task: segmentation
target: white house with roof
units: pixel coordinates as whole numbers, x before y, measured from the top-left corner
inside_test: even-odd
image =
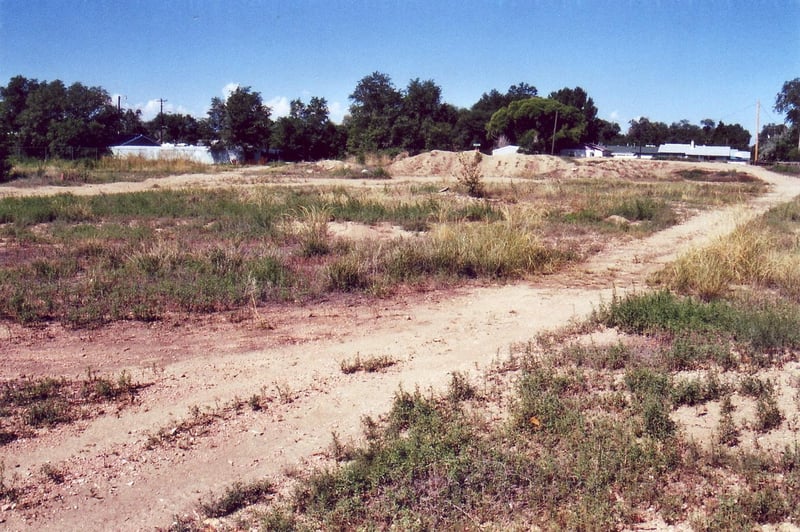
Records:
[[[610,151],[604,147],[594,144],[585,143],[574,147],[561,149],[559,153],[561,156],[568,157],[582,158],[587,157],[606,157],[611,156]]]
[[[743,164],[747,164],[750,159],[750,152],[736,149],[726,146],[698,146],[693,143],[687,144],[667,143],[658,147],[658,156],[665,157],[683,158],[701,161],[717,161]]]
[[[150,160],[187,160],[203,164],[228,163],[237,158],[237,155],[226,150],[215,152],[206,146],[197,146],[182,144],[160,144],[155,140],[143,135],[139,135],[119,145],[110,147],[113,156],[119,158],[138,157]]]

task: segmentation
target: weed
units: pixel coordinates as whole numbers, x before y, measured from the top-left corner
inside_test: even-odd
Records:
[[[655,439],[662,440],[669,438],[673,436],[677,427],[674,421],[669,417],[669,409],[667,401],[653,395],[649,395],[645,397],[642,409],[642,413],[644,420],[644,429],[647,434]]]
[[[754,375],[747,375],[741,379],[739,389],[741,394],[755,398],[767,397],[773,395],[775,391],[774,383],[770,379],[762,380]]]
[[[249,483],[237,482],[227,488],[221,496],[201,504],[201,510],[205,516],[214,518],[225,517],[244,507],[263,501],[268,497],[274,493],[274,488],[271,482],[264,480]]]
[[[465,188],[469,196],[477,198],[483,198],[486,192],[481,168],[482,154],[478,151],[473,152],[462,152],[458,154],[458,159],[460,166],[457,177],[459,184]]]
[[[346,374],[352,374],[360,371],[370,373],[377,372],[397,364],[397,360],[387,355],[383,355],[363,358],[358,353],[353,360],[341,360],[340,365],[341,371]]]
[[[273,507],[260,518],[261,529],[273,532],[294,532],[299,529],[298,523],[297,519],[290,509]]]
[[[685,405],[692,406],[719,399],[722,395],[728,391],[727,386],[720,383],[717,373],[712,371],[707,373],[705,379],[697,378],[679,381],[673,384],[671,394],[674,405]]]
[[[64,482],[66,478],[66,474],[64,470],[54,466],[48,463],[46,463],[41,466],[40,471],[42,475],[56,484],[60,484]]]
[[[757,400],[756,407],[756,419],[754,429],[759,432],[767,432],[780,426],[783,421],[784,417],[778,406],[774,393],[761,395]]]
[[[349,445],[342,442],[338,434],[334,430],[332,433],[332,441],[330,447],[331,456],[338,462],[346,461],[352,459],[354,455],[354,449]]]
[[[716,433],[716,439],[720,445],[725,445],[731,447],[738,445],[739,441],[740,431],[733,419],[732,414],[735,409],[731,401],[730,396],[725,396],[722,401],[720,409],[720,418]]]
[[[474,386],[470,383],[467,375],[461,372],[454,371],[452,372],[447,394],[447,398],[451,401],[456,402],[468,400],[475,398],[477,394],[477,391]]]
[[[295,398],[295,395],[287,382],[281,382],[275,381],[273,384],[278,394],[278,398],[282,404],[288,404],[293,402]]]
[[[6,466],[4,460],[0,459],[0,500],[5,500],[13,502],[17,500],[21,494],[21,489],[16,486],[16,475],[9,481],[6,476]]]

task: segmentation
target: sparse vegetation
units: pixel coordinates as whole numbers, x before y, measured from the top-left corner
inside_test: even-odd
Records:
[[[227,488],[221,496],[213,498],[201,504],[201,510],[205,516],[216,518],[227,516],[245,507],[262,501],[274,493],[274,488],[270,482],[262,480],[249,483],[237,482]]]
[[[22,435],[35,435],[35,430],[73,421],[79,417],[93,417],[93,405],[113,402],[121,407],[132,400],[144,385],[133,382],[130,374],[126,371],[121,372],[117,379],[101,376],[89,370],[84,380],[69,380],[63,377],[21,378],[0,383],[0,411],[4,415],[0,427],[0,446],[10,443]]]
[[[766,438],[796,422],[777,400],[777,382],[763,375],[796,358],[800,347],[800,302],[787,290],[753,276],[740,277],[735,292],[728,285],[712,295],[666,283],[667,288],[619,297],[600,307],[590,321],[552,337],[513,346],[507,360],[478,380],[454,371],[443,393],[398,390],[391,411],[379,419],[365,418],[361,443],[344,442],[335,431],[325,465],[307,474],[293,472],[293,490],[278,490],[274,481],[237,482],[199,504],[196,517],[220,519],[221,528],[308,529],[626,529],[652,522],[714,530],[798,521],[798,449],[752,446],[757,431]],[[60,196],[52,202],[0,204],[1,230],[13,247],[24,241],[37,251],[0,270],[1,289],[11,296],[0,307],[2,315],[28,325],[56,319],[76,327],[93,327],[113,319],[158,319],[166,312],[212,312],[279,301],[304,301],[337,291],[384,295],[401,284],[462,283],[472,279],[505,280],[552,272],[584,255],[552,237],[563,223],[609,239],[626,230],[612,228],[599,216],[612,213],[640,223],[642,233],[680,219],[675,198],[633,191],[605,193],[600,186],[559,210],[548,204],[532,209],[523,186],[516,201],[476,202],[462,196],[433,196],[433,191],[357,194],[345,189],[307,190],[157,192],[105,200]],[[18,416],[18,425],[0,425],[0,441],[74,418],[75,396],[89,404],[132,399],[137,386],[128,372],[109,379],[89,371],[83,381],[45,380],[13,383],[5,389],[0,411]],[[292,409],[304,402],[304,390],[293,381],[278,380],[247,398],[215,409],[194,407],[187,418],[152,433],[143,447],[189,449],[216,424],[235,415],[258,416],[266,410]],[[339,220],[424,225],[424,234],[412,240],[349,241],[331,236],[330,224]],[[339,362],[341,373],[378,372],[399,363],[389,355],[356,356]],[[720,418],[707,424],[710,441],[696,441],[681,420],[693,410],[711,418],[719,407]],[[622,332],[607,344],[570,338],[603,326]],[[66,469],[47,465],[38,478],[57,484],[69,480]],[[797,220],[789,209],[776,217],[790,235]],[[19,496],[5,481],[0,467],[0,499]],[[191,518],[176,517],[173,530],[200,528]],[[763,253],[771,253],[784,239],[770,239]],[[253,504],[268,506],[261,512],[236,512]],[[742,184],[732,176],[713,185]],[[128,292],[114,291],[129,278]]]
[[[397,364],[397,360],[390,356],[386,355],[380,355],[362,358],[359,354],[353,360],[341,360],[340,367],[343,374],[350,374],[358,372],[364,372],[371,373],[381,371]]]
[[[481,168],[482,154],[478,151],[472,152],[463,152],[458,154],[458,158],[460,166],[457,177],[458,183],[465,188],[469,196],[476,198],[481,198],[485,196],[486,192]]]

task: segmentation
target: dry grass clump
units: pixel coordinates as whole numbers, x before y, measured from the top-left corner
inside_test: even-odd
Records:
[[[219,171],[219,167],[195,162],[183,159],[164,159],[152,160],[140,156],[123,158],[103,157],[99,159],[83,159],[71,160],[51,159],[47,161],[31,160],[19,160],[14,163],[14,186],[69,185],[92,184],[125,181],[141,181],[148,178],[191,173],[207,173]]]
[[[797,239],[797,233],[800,229],[800,217],[795,217],[794,211],[786,213],[787,207],[781,207],[772,211],[762,218],[740,225],[730,234],[717,239],[707,247],[690,251],[655,276],[655,280],[681,292],[694,294],[705,299],[723,296],[734,286],[745,285],[761,288],[773,288],[795,299],[800,298],[800,244]]]

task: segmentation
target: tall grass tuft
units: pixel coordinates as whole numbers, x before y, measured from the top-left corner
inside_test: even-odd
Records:
[[[732,286],[745,285],[761,288],[771,288],[800,301],[800,240],[796,237],[800,227],[800,202],[794,201],[771,209],[765,216],[738,226],[732,233],[717,239],[705,248],[693,250],[684,255],[657,275],[654,279],[678,291],[695,294],[705,299],[722,296],[728,293]]]

